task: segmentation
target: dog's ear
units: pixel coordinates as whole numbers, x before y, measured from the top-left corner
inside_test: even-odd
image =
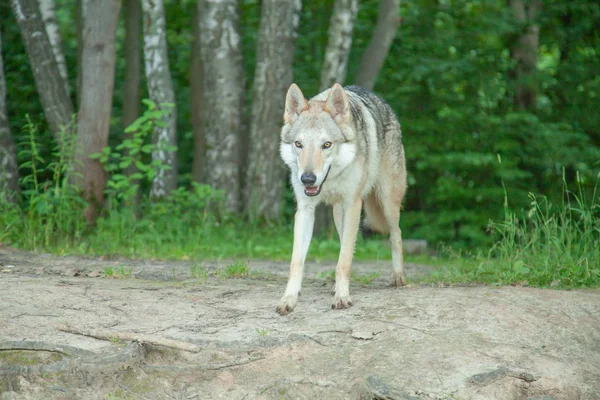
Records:
[[[332,117],[338,124],[344,123],[349,121],[350,115],[349,102],[348,97],[341,85],[336,82],[331,89],[327,98],[325,102],[324,111],[328,112]]]
[[[299,87],[294,83],[289,87],[286,97],[284,116],[284,121],[286,124],[290,124],[294,122],[298,117],[300,113],[308,108],[308,104],[301,91]]]

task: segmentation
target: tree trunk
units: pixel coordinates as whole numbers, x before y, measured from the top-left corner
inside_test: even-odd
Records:
[[[204,129],[202,116],[203,104],[203,79],[202,64],[200,42],[200,9],[196,6],[194,14],[190,72],[190,111],[194,142],[194,147],[192,171],[192,180],[196,182],[203,182],[204,168],[205,146]]]
[[[361,59],[355,81],[357,85],[372,91],[378,75],[384,63],[396,33],[401,23],[400,10],[400,0],[381,0],[378,12],[377,22],[370,42]]]
[[[335,83],[343,84],[346,76],[347,64],[352,42],[352,33],[358,9],[358,0],[336,0],[330,22],[328,33],[328,41],[324,61],[321,71],[320,92],[330,87]]]
[[[158,168],[152,184],[150,195],[151,199],[159,199],[164,197],[177,187],[177,151],[167,148],[177,146],[176,127],[176,116],[175,99],[169,66],[167,48],[165,24],[165,17],[163,0],[142,0],[144,16],[144,55],[146,75],[150,98],[164,113],[163,118],[164,126],[155,127],[152,142],[156,146],[152,153],[152,162],[159,162],[169,169]]]
[[[62,47],[62,40],[55,11],[56,7],[54,0],[39,0],[40,11],[53,52],[58,65],[61,76],[63,78],[65,85],[65,90],[68,94],[70,93],[66,62]]]
[[[10,132],[6,109],[6,83],[4,73],[3,59],[0,51],[0,202],[16,202],[19,196],[18,173],[18,167],[17,163],[16,150],[13,139]],[[0,49],[2,48],[1,36],[0,38]]]
[[[283,180],[284,169],[279,156],[279,138],[284,110],[286,92],[292,83],[293,62],[295,51],[296,32],[302,4],[300,0],[262,0],[260,23],[257,51],[257,60],[253,88],[252,116],[250,133],[249,154],[245,192],[246,209],[252,217],[273,220],[279,219],[282,204]]]
[[[99,160],[90,158],[89,154],[98,153],[108,145],[108,140],[114,83],[115,65],[116,32],[121,4],[120,0],[98,0],[88,3],[82,52],[82,87],[80,107],[77,117],[78,129],[74,170],[75,174],[74,179],[82,191],[84,198],[89,204],[85,212],[85,218],[90,223],[94,223],[98,215],[102,203],[106,177],[104,169]]]
[[[200,37],[204,92],[204,106],[202,114],[204,126],[206,149],[204,167],[204,181],[216,189],[224,190],[227,197],[227,206],[230,211],[239,212],[242,207],[240,196],[241,188],[240,155],[241,133],[244,99],[244,87],[243,62],[239,28],[239,17],[238,2],[234,0],[200,0]]]
[[[74,111],[70,97],[65,89],[67,85],[62,77],[42,20],[37,0],[11,0],[12,8],[18,22],[28,55],[42,106],[47,120],[57,142],[61,145],[62,131],[70,135],[72,128],[72,118]]]
[[[335,83],[343,84],[346,76],[348,59],[352,42],[352,33],[358,9],[358,0],[336,0],[330,22],[328,33],[328,41],[323,65],[321,71],[320,91],[330,88]],[[333,230],[333,225],[332,207],[323,203],[317,205],[314,229],[314,235],[320,235]]]
[[[515,61],[516,65],[511,73],[516,85],[515,90],[514,103],[518,108],[531,111],[535,109],[536,105],[536,94],[535,85],[532,81],[536,68],[539,43],[539,27],[535,24],[535,20],[542,6],[541,0],[507,0],[510,6],[517,24],[524,29],[517,39],[511,49],[511,56]]]
[[[140,115],[141,77],[142,71],[141,67],[142,55],[142,13],[140,0],[125,0],[124,5],[125,33],[125,41],[124,45],[125,57],[125,69],[122,123],[124,129],[133,123]],[[139,171],[133,162],[125,171],[125,175],[130,176]],[[133,182],[138,185],[138,187],[134,201],[138,205],[141,192],[138,179]],[[133,138],[134,133],[124,133],[124,139]],[[135,156],[128,155],[137,159],[137,155]]]
[[[79,107],[81,101],[82,71],[82,52],[83,48],[85,20],[88,0],[76,0],[77,14],[76,22],[77,36],[77,66],[76,99],[78,107]]]

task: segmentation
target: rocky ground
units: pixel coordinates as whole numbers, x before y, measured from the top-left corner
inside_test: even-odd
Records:
[[[391,267],[385,263],[357,263],[353,270],[359,278],[350,288],[354,306],[346,311],[331,310],[330,284],[325,278],[333,265],[310,264],[299,304],[292,314],[281,318],[274,309],[285,288],[286,264],[253,261],[249,270],[223,262],[198,265],[183,262],[107,260],[37,255],[0,247],[0,399],[454,399],[600,399],[600,290],[564,291],[515,287],[447,287],[411,286],[398,290],[387,285]],[[428,267],[409,265],[406,274],[427,273]]]

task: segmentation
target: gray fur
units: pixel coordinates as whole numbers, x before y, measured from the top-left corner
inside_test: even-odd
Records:
[[[360,219],[360,210],[364,207],[365,225],[376,231],[389,232],[391,236],[394,279],[396,286],[405,283],[401,234],[398,224],[401,205],[406,189],[407,176],[400,123],[389,105],[377,95],[357,86],[342,87],[336,83],[332,88],[319,94],[307,102],[297,85],[291,86],[286,97],[286,111],[281,136],[281,156],[290,169],[290,179],[298,205],[295,222],[294,246],[287,289],[276,310],[282,315],[292,311],[296,304],[301,285],[304,262],[312,234],[315,206],[322,201],[334,206],[334,217],[341,242],[340,256],[336,272],[335,298],[332,308],[346,308],[352,304],[349,293],[350,266]],[[314,182],[303,183],[303,177],[313,174]]]

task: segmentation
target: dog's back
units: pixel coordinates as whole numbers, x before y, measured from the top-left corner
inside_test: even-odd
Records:
[[[390,213],[392,208],[400,208],[407,186],[407,178],[404,151],[400,124],[393,110],[383,99],[371,92],[357,86],[348,86],[344,88],[350,100],[352,119],[357,133],[356,137],[360,148],[363,148],[366,155],[375,155],[366,159],[365,165],[368,170],[367,175],[375,175],[373,187],[364,195],[365,225],[373,230],[383,233],[390,232],[389,219],[385,215]]]

